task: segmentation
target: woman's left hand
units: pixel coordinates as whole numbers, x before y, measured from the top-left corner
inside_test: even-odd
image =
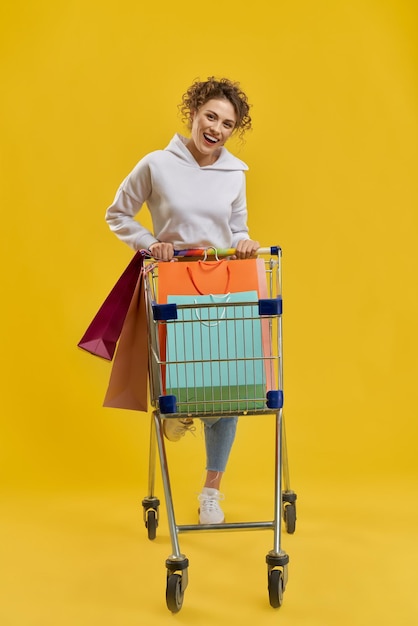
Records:
[[[238,242],[236,248],[236,253],[235,255],[237,259],[244,259],[252,257],[256,255],[257,251],[260,247],[260,242],[249,239],[243,239]]]

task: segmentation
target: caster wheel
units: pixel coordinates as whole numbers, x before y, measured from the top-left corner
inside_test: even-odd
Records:
[[[277,608],[281,606],[283,601],[283,594],[284,590],[283,575],[281,570],[271,570],[268,575],[268,584],[269,600],[270,604],[273,608]]]
[[[158,523],[157,520],[156,511],[152,509],[149,509],[146,513],[146,526],[148,533],[148,539],[153,541],[156,537],[156,531]]]
[[[289,503],[284,506],[283,513],[283,517],[285,524],[287,533],[292,535],[295,531],[296,527],[296,507],[294,503]]]
[[[166,597],[166,601],[168,609],[173,613],[179,612],[183,604],[184,592],[182,589],[182,576],[178,574],[170,574],[167,579]]]

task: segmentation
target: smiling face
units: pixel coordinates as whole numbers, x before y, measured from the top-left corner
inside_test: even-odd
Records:
[[[192,111],[191,116],[192,123],[191,132],[191,137],[186,145],[200,166],[204,166],[209,165],[215,162],[219,156],[221,148],[234,131],[237,122],[237,118],[234,107],[230,101],[226,99],[211,99],[205,103],[196,111]]]

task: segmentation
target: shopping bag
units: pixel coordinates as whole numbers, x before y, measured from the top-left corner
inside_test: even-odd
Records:
[[[81,348],[95,355],[108,360],[112,360],[116,349],[116,345],[121,333],[138,279],[143,265],[143,254],[138,250],[110,292],[90,324],[82,338],[77,345]]]
[[[148,336],[143,274],[141,274],[136,286],[120,337],[112,366],[111,374],[103,406],[148,412]]]
[[[194,412],[206,412],[257,409],[265,406],[266,383],[261,321],[258,315],[258,292],[253,290],[217,295],[199,295],[195,296],[173,295],[168,296],[168,303],[174,302],[178,305],[191,305],[187,308],[177,310],[178,319],[167,323],[166,359],[166,393],[176,395],[177,402],[188,403],[181,411]],[[205,304],[216,305],[206,308]]]
[[[257,290],[259,298],[267,298],[267,287],[264,260],[259,258],[241,260],[201,261],[190,262],[176,261],[169,263],[160,263],[158,267],[158,302],[163,303],[167,302],[167,296],[174,293],[178,295],[195,295],[222,294],[252,290]]]

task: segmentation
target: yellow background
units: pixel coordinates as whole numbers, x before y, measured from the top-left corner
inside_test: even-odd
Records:
[[[266,533],[184,536],[184,549],[190,560],[190,585],[176,623],[275,623],[312,626],[416,623],[417,501],[417,228],[417,6],[414,0],[353,0],[243,3],[139,2],[17,0],[1,6],[1,136],[2,271],[1,342],[2,381],[0,462],[2,579],[1,620],[5,626],[164,624],[173,619],[165,607],[165,559],[170,551],[163,506],[158,540],[148,543],[142,523],[141,498],[146,495],[149,420],[146,415],[101,408],[111,365],[77,349],[76,343],[133,253],[109,232],[103,215],[122,179],[146,152],[166,145],[175,131],[184,132],[176,107],[193,78],[224,75],[239,81],[252,102],[253,129],[242,146],[233,141],[230,148],[249,164],[248,193],[251,234],[265,245],[282,245],[284,270],[285,402],[292,484],[298,495],[298,532],[282,541],[290,556],[289,583],[280,615],[268,606],[264,558],[273,540]],[[243,418],[224,485],[228,518],[270,516],[272,458],[271,423]],[[194,517],[203,471],[201,431],[170,450],[180,516]]]

